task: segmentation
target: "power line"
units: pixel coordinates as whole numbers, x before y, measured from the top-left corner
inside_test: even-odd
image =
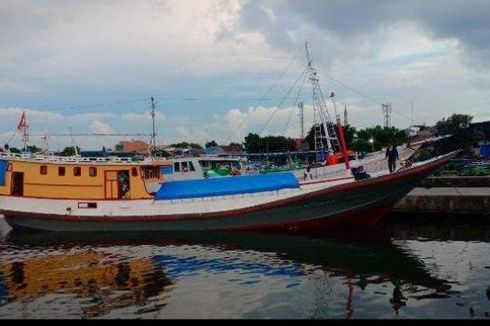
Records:
[[[175,96],[168,96],[164,95],[162,96],[154,96],[154,99],[160,100],[191,101],[231,101],[229,100],[238,101],[254,101],[259,98],[253,97],[197,97],[191,96],[183,97]],[[82,105],[72,105],[52,108],[55,110],[84,109],[88,108],[107,107],[111,107],[119,105],[131,104],[148,101],[148,98],[138,98],[140,99],[135,99],[120,101],[100,103],[96,104]],[[260,98],[259,101],[269,101],[272,99],[266,98]]]
[[[324,73],[321,74],[326,77],[328,79],[344,87],[361,96],[367,99],[368,99],[374,103],[382,106],[386,104],[354,88],[330,76]],[[395,110],[391,109],[391,111],[401,116],[410,121],[412,120],[411,118],[404,114]]]
[[[359,95],[368,99],[376,104],[380,105],[383,103],[382,102],[368,95],[367,95],[360,91],[328,75],[324,73],[322,73],[326,78],[348,89]]]
[[[106,136],[110,137],[127,136],[142,137],[151,136],[154,134],[152,133],[56,133],[52,134],[49,134],[50,137],[60,137],[71,136],[69,137],[76,136],[76,137],[83,136]],[[40,134],[36,134],[30,136],[34,137],[45,137],[45,135]]]

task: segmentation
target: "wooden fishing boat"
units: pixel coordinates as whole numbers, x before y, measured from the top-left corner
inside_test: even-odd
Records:
[[[313,108],[320,121],[315,121],[315,152],[328,153],[343,152],[345,167],[338,165],[315,168],[310,170],[217,178],[206,178],[198,176],[189,180],[182,180],[186,176],[171,177],[164,172],[186,169],[189,174],[190,164],[186,161],[168,161],[149,157],[141,161],[117,158],[82,158],[78,156],[69,157],[14,155],[7,153],[0,154],[0,212],[12,227],[22,229],[57,231],[125,231],[290,229],[341,226],[371,226],[399,200],[424,178],[456,154],[452,153],[419,163],[393,173],[388,172],[385,162],[381,168],[378,163],[383,163],[384,153],[378,153],[365,165],[372,165],[367,171],[370,175],[361,180],[354,175],[352,171],[340,116],[336,114],[336,125],[329,118],[324,95],[319,85],[319,79],[306,46],[307,66],[300,77],[304,79],[308,73],[313,89]],[[152,144],[156,148],[155,127],[153,123]],[[18,126],[26,126],[24,114]],[[336,112],[333,92],[330,97]],[[154,103],[152,98],[152,115],[154,123]],[[24,140],[28,133],[24,127]]]
[[[146,231],[169,230],[226,230],[313,228],[323,226],[372,226],[402,197],[431,172],[451,159],[456,153],[450,153],[424,162],[415,163],[409,168],[392,173],[386,170],[371,174],[370,178],[358,181],[350,174],[340,178],[325,177],[316,179],[300,180],[291,173],[281,173],[199,180],[166,181],[160,171],[168,162],[150,159],[138,163],[120,160],[93,161],[74,158],[36,157],[28,158],[14,155],[0,156],[0,212],[12,227],[22,229],[58,231]]]

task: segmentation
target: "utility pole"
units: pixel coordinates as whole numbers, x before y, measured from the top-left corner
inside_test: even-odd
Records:
[[[345,103],[344,112],[344,126],[347,126],[348,124],[348,116],[347,107]]]
[[[300,132],[301,132],[300,136],[303,141],[304,137],[304,106],[303,102],[300,102],[298,105],[300,121]]]

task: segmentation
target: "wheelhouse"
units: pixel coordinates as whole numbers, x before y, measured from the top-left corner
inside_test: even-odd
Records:
[[[168,165],[166,161],[148,160],[137,162],[114,160],[76,160],[72,158],[56,157],[42,157],[24,158],[12,155],[8,156],[0,156],[0,161],[5,168],[0,170],[1,177],[0,188],[0,195],[9,196],[18,196],[36,198],[63,199],[82,199],[105,200],[132,199],[151,199],[165,179],[161,171],[162,167]]]

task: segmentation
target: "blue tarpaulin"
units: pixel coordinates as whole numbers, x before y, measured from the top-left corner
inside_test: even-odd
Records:
[[[236,194],[251,193],[278,190],[288,188],[299,188],[299,184],[298,180],[293,173],[288,172],[284,173],[279,173],[256,175],[228,177],[208,179],[194,180],[174,181],[163,183],[160,189],[155,195],[155,200],[161,200],[178,199],[229,195]]]
[[[169,165],[164,165],[166,166],[163,166],[161,170],[164,175],[168,174],[172,174],[174,173],[173,170],[173,166]]]
[[[480,156],[487,158],[490,158],[490,144],[484,144],[480,145]]]
[[[2,274],[0,272],[0,302],[7,299],[8,295],[7,287],[6,286],[4,282]]]
[[[5,184],[5,178],[6,172],[8,165],[8,161],[0,160],[0,186],[4,186]]]

